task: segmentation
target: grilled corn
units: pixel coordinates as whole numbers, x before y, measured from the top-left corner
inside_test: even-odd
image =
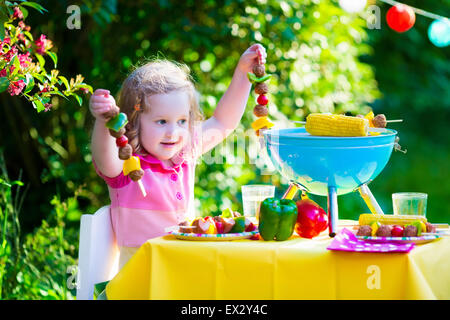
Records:
[[[426,224],[427,220],[424,216],[406,215],[391,215],[369,214],[361,214],[359,217],[359,225],[371,225],[375,222],[378,222],[383,225],[397,225],[404,226],[412,223],[416,221],[421,221],[419,222]]]
[[[307,116],[306,123],[306,131],[312,135],[321,136],[368,136],[369,123],[368,119],[349,116],[328,114],[313,113]]]

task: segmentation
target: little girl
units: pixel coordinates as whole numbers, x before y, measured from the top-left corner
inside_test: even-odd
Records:
[[[263,46],[256,44],[248,48],[242,55],[234,72],[230,85],[218,104],[212,117],[204,122],[198,103],[196,92],[187,66],[163,60],[158,60],[147,63],[135,69],[124,82],[119,93],[118,106],[108,90],[96,89],[90,100],[90,111],[96,119],[92,136],[92,151],[93,161],[96,171],[107,183],[111,200],[111,220],[117,243],[120,249],[120,269],[147,239],[164,235],[166,227],[175,225],[193,215],[193,187],[196,158],[213,148],[229,135],[237,126],[244,112],[251,88],[247,75],[257,63],[265,63],[266,53]],[[138,184],[122,173],[123,161],[118,156],[118,148],[115,141],[105,126],[106,119],[104,114],[119,107],[121,112],[126,113],[129,121],[126,127],[126,135],[130,144],[133,148],[133,156],[139,157],[144,174],[141,180],[147,193],[146,197],[141,193]]]

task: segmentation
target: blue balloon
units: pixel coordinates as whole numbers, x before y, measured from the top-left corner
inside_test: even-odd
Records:
[[[428,30],[428,35],[430,40],[435,46],[440,47],[444,47],[450,45],[450,20],[435,20],[430,26]]]

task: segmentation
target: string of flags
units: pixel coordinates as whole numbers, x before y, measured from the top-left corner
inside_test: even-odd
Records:
[[[427,17],[433,20],[428,29],[428,37],[433,44],[438,47],[445,47],[450,45],[450,22],[449,18],[442,16],[417,8],[392,0],[377,0],[386,3],[392,6],[388,11],[386,15],[386,20],[389,27],[397,32],[402,33],[408,31],[414,26],[416,19],[416,14]],[[339,4],[344,11],[351,13],[361,12],[367,6],[367,0],[339,0]]]

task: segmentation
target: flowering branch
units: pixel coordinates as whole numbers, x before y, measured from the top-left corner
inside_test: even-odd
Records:
[[[11,96],[20,95],[30,101],[37,112],[48,111],[52,106],[50,102],[52,96],[57,95],[67,99],[71,96],[75,98],[78,103],[82,106],[82,98],[79,93],[87,94],[93,91],[91,86],[83,82],[84,77],[78,74],[75,79],[71,78],[70,81],[57,70],[58,57],[56,53],[51,50],[53,46],[52,41],[42,34],[35,40],[30,31],[30,26],[26,25],[24,21],[28,15],[28,8],[33,8],[42,13],[47,10],[37,3],[19,0],[17,2],[3,1],[0,5],[0,92],[7,91]],[[46,61],[45,56],[52,60],[54,68],[48,73],[45,68]]]

